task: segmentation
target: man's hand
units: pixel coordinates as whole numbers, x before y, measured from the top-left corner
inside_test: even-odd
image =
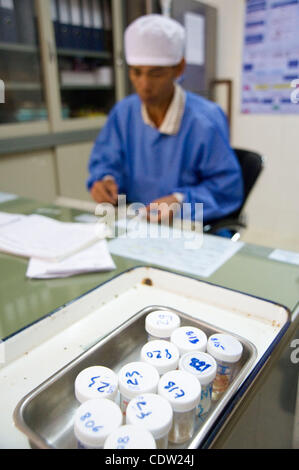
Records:
[[[170,224],[174,217],[175,213],[179,210],[180,206],[178,199],[173,195],[169,195],[156,200],[151,203],[146,207],[147,215],[147,220],[153,222],[159,223],[163,221],[167,221],[168,220]]]
[[[118,199],[118,187],[113,179],[104,179],[106,180],[97,181],[93,186],[91,190],[91,195],[96,202],[101,203],[110,203],[116,206]]]

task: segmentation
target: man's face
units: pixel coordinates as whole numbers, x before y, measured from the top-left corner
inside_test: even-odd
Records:
[[[181,73],[180,65],[163,67],[164,66],[139,66],[130,66],[129,75],[131,81],[135,89],[141,100],[147,105],[158,105],[163,102],[171,96],[173,89],[173,82]]]

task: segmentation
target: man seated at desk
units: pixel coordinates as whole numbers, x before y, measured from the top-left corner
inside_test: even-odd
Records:
[[[135,20],[125,31],[125,50],[126,60],[129,66],[129,75],[136,92],[115,105],[97,139],[91,154],[89,165],[90,174],[87,185],[94,200],[99,203],[117,204],[119,194],[125,194],[128,203],[139,202],[150,208],[150,203],[161,204],[164,209],[159,212],[159,217],[163,218],[170,215],[164,212],[174,203],[191,203],[191,216],[194,203],[202,203],[204,223],[226,216],[239,208],[243,197],[243,186],[240,166],[229,143],[227,119],[219,106],[197,95],[182,89],[175,81],[184,73],[185,62],[184,58],[185,30],[179,23],[172,19],[159,15],[146,15]]]

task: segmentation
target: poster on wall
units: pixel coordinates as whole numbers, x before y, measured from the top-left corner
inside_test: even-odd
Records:
[[[299,114],[299,0],[247,0],[246,5],[244,33],[242,83],[241,112],[246,113]]]

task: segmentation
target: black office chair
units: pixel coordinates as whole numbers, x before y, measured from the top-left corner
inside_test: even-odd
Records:
[[[264,167],[264,158],[258,153],[248,150],[235,148],[234,151],[238,158],[241,167],[244,186],[244,198],[241,207],[236,211],[222,219],[212,221],[204,226],[204,233],[219,235],[225,231],[227,237],[229,233],[229,238],[236,240],[240,238],[240,230],[247,228],[247,223],[245,215],[242,212],[248,197]]]

